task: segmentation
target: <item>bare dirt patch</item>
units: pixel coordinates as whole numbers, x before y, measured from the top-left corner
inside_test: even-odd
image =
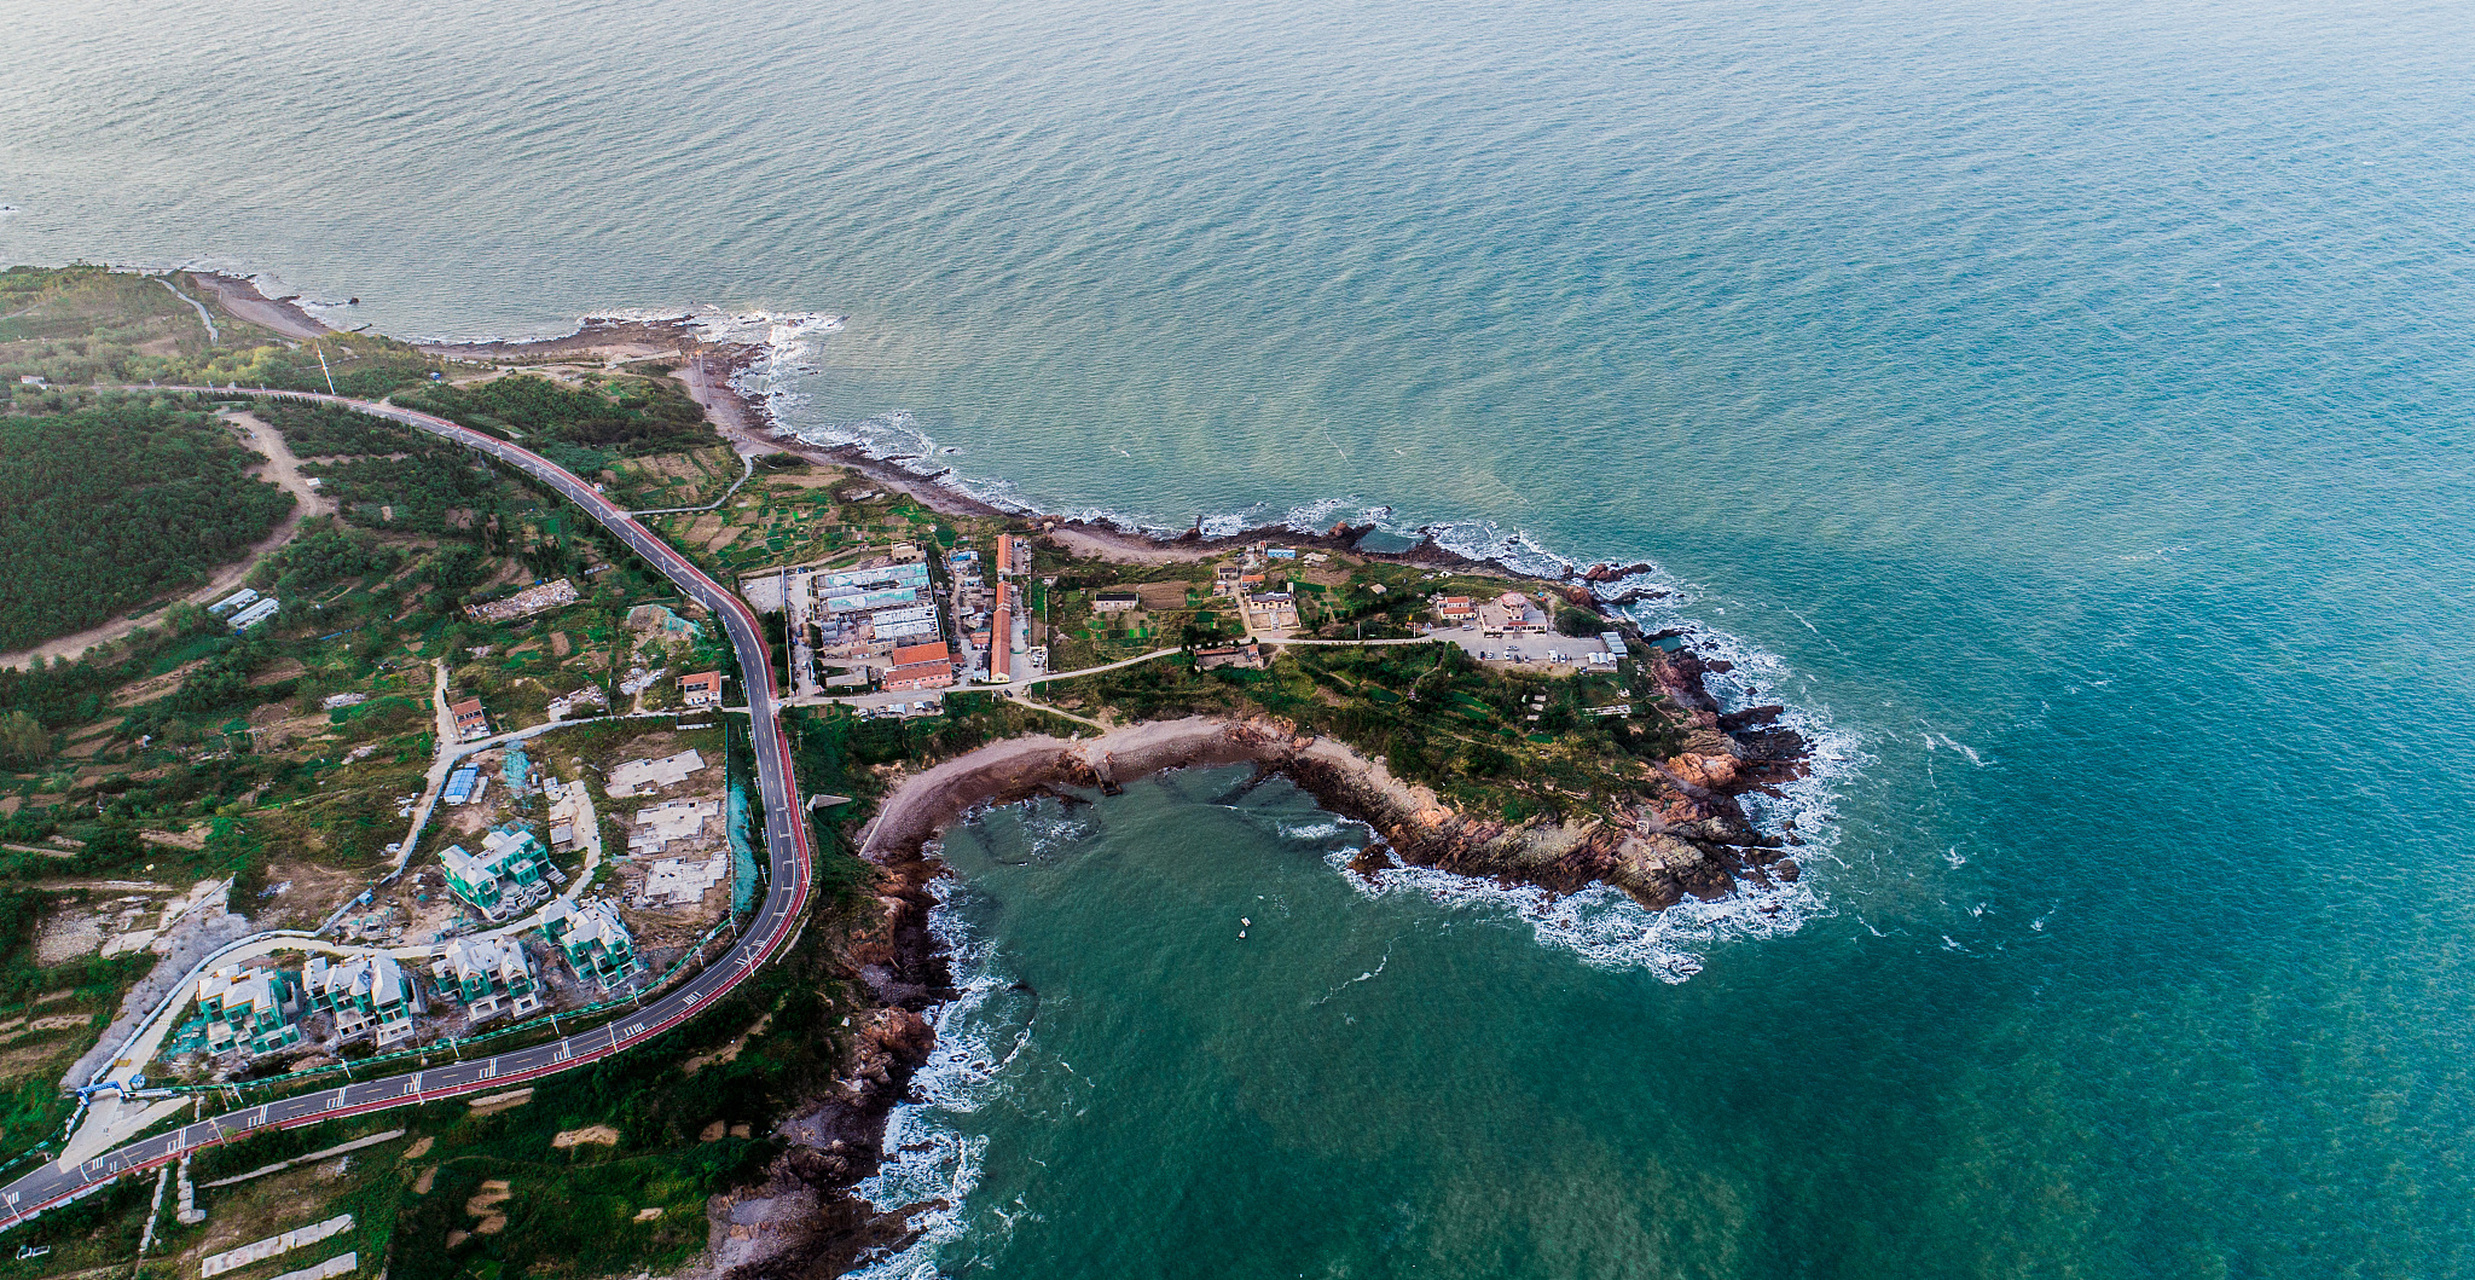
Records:
[[[99,951],[106,936],[102,918],[90,910],[64,910],[49,917],[40,926],[35,942],[35,960],[38,965],[50,967],[84,955],[92,955]]]
[[[615,1128],[607,1125],[594,1125],[577,1129],[563,1131],[554,1136],[551,1144],[554,1149],[570,1149],[584,1145],[598,1145],[615,1147],[619,1142],[622,1134]]]
[[[283,658],[251,676],[248,683],[252,687],[265,687],[297,678],[307,671],[307,667],[297,659]]]
[[[175,690],[189,674],[205,664],[207,659],[201,658],[182,664],[167,672],[128,684],[113,693],[109,700],[113,706],[127,708],[165,695]]]
[[[488,1235],[504,1231],[508,1221],[505,1215],[496,1211],[497,1206],[512,1197],[511,1185],[507,1180],[493,1179],[482,1182],[481,1191],[469,1199],[464,1206],[466,1214],[480,1220],[474,1229],[475,1234]]]
[[[690,1059],[683,1068],[685,1074],[694,1075],[706,1066],[732,1063],[741,1053],[750,1039],[763,1033],[769,1026],[772,1016],[770,1012],[761,1017],[744,1032],[719,1051]],[[720,1132],[716,1129],[712,1137],[718,1137]]]
[[[533,1098],[534,1090],[528,1087],[519,1090],[479,1097],[471,1100],[470,1109],[475,1116],[489,1116],[528,1104]]]
[[[1181,580],[1166,581],[1140,584],[1136,589],[1142,608],[1155,613],[1181,610],[1186,607],[1187,594],[1193,584]]]

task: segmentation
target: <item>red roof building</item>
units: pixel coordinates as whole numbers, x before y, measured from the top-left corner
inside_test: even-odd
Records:
[[[1014,589],[1011,584],[1000,583],[997,590],[997,605],[991,630],[991,641],[989,651],[989,678],[992,683],[1010,683],[1012,679],[1011,668],[1011,648],[1014,630],[1013,614],[1014,604]]]
[[[942,688],[950,686],[955,678],[950,660],[941,657],[935,660],[895,666],[887,672],[883,687],[890,692]]]
[[[899,667],[935,662],[950,662],[950,652],[942,641],[895,648],[890,655],[890,666]]]
[[[716,706],[722,701],[722,676],[717,670],[686,675],[680,678],[679,683],[686,705],[690,707]]]
[[[470,741],[489,735],[489,726],[485,710],[480,699],[474,698],[451,705],[449,709],[459,741]]]

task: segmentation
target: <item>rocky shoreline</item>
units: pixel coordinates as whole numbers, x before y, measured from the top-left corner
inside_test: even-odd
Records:
[[[868,902],[834,954],[834,974],[872,1002],[852,1019],[844,1062],[829,1091],[776,1128],[786,1147],[759,1183],[710,1203],[708,1251],[683,1277],[839,1275],[871,1250],[900,1248],[921,1205],[881,1213],[854,1191],[883,1164],[887,1119],[935,1048],[929,1012],[955,995],[946,957],[929,927],[934,880],[948,871],[928,849],[937,834],[973,810],[1053,793],[1108,792],[1159,770],[1244,762],[1291,779],[1329,812],[1365,823],[1378,837],[1352,867],[1365,876],[1408,865],[1565,894],[1606,883],[1653,910],[1798,878],[1795,831],[1760,831],[1740,797],[1781,787],[1807,774],[1811,744],[1780,722],[1780,705],[1723,710],[1705,680],[1729,665],[1677,645],[1678,632],[1649,635],[1618,621],[1629,638],[1644,642],[1656,684],[1682,715],[1683,748],[1650,768],[1654,800],[1600,822],[1515,824],[1458,812],[1429,789],[1404,782],[1343,744],[1265,717],[1146,722],[1077,741],[1037,735],[994,743],[899,779],[861,838],[860,853],[877,867]],[[797,440],[738,385],[762,348],[703,340],[692,317],[669,320],[586,319],[570,336],[536,341],[424,344],[423,349],[450,358],[507,361],[680,359],[673,370],[727,441],[744,454],[783,453],[850,470],[943,514],[1018,519],[1079,554],[1129,561],[1200,560],[1261,537],[1262,529],[1209,537],[1197,526],[1178,536],[997,507],[857,445],[826,447]],[[1316,534],[1280,529],[1280,541],[1427,569],[1480,572],[1557,589],[1573,604],[1609,610],[1661,593],[1633,584],[1650,566],[1594,565],[1550,579],[1447,549],[1426,529],[1417,545],[1394,552],[1361,547],[1377,526],[1340,523]]]
[[[928,927],[934,879],[949,872],[930,850],[936,836],[977,809],[1053,794],[1110,793],[1141,777],[1164,770],[1241,763],[1291,779],[1328,811],[1366,824],[1378,837],[1351,867],[1366,876],[1403,864],[1566,893],[1604,882],[1653,909],[1797,878],[1793,832],[1777,837],[1755,828],[1738,797],[1803,776],[1807,743],[1776,723],[1779,706],[1722,712],[1701,686],[1708,662],[1682,651],[1656,654],[1657,680],[1691,722],[1684,749],[1659,767],[1661,799],[1607,822],[1517,826],[1458,812],[1426,787],[1410,784],[1343,744],[1266,717],[1145,722],[1077,741],[1037,735],[997,742],[898,779],[861,839],[860,852],[878,867],[869,919],[851,935],[842,964],[879,1002],[855,1022],[851,1053],[829,1096],[776,1130],[792,1147],[770,1167],[764,1184],[714,1203],[706,1275],[839,1274],[871,1249],[902,1247],[910,1219],[935,1203],[879,1212],[854,1190],[884,1163],[887,1119],[935,1047],[929,1012],[955,994],[945,955]]]

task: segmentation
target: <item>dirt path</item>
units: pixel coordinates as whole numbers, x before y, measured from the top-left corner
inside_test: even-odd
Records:
[[[295,497],[294,508],[268,536],[253,546],[245,556],[219,569],[206,584],[162,605],[53,640],[29,650],[0,654],[0,667],[24,668],[37,659],[59,658],[73,660],[100,645],[119,640],[140,627],[159,623],[176,603],[208,604],[237,588],[261,558],[286,544],[307,517],[333,513],[335,504],[309,485],[299,469],[299,463],[277,431],[248,412],[237,412],[226,416],[245,438],[247,446],[268,460],[249,471],[253,477],[273,482]]]

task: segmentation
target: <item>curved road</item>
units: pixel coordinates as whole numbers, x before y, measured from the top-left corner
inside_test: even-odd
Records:
[[[763,629],[748,606],[600,495],[592,485],[527,450],[437,417],[389,405],[309,393],[239,391],[201,386],[150,389],[294,399],[329,404],[405,423],[498,458],[553,487],[615,533],[723,621],[735,648],[749,700],[770,861],[770,891],[733,950],[680,987],[631,1015],[551,1043],[342,1086],[234,1111],[117,1148],[72,1166],[49,1163],[0,1189],[0,1230],[5,1230],[125,1175],[152,1168],[204,1147],[262,1130],[288,1128],[508,1086],[610,1057],[678,1025],[732,989],[787,942],[804,912],[812,885],[809,835],[799,815],[787,740],[781,728]]]

